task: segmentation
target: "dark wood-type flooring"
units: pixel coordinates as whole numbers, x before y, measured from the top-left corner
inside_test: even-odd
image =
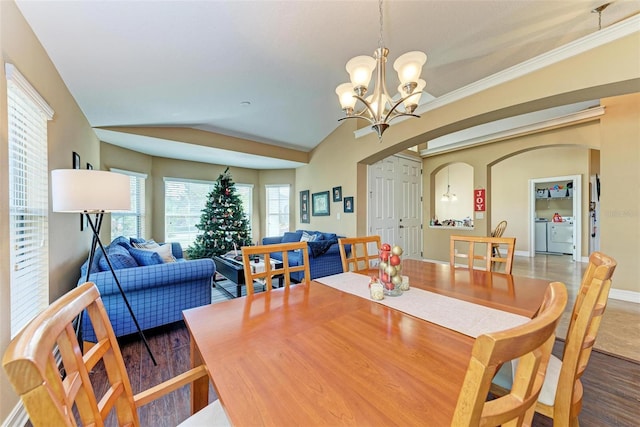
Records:
[[[628,427],[640,425],[640,364],[632,361],[594,351],[583,378],[584,394],[583,408],[580,417],[581,427],[621,426]],[[159,366],[154,366],[141,341],[135,336],[121,340],[121,349],[130,377],[134,394],[189,368],[189,334],[183,323],[179,322],[164,328],[149,331],[145,334]],[[189,416],[189,406],[190,390],[186,387],[140,409],[141,425],[152,427],[174,426]],[[533,425],[537,427],[552,426],[551,420],[536,413]],[[97,387],[103,387],[104,373],[98,367],[91,375]],[[553,353],[560,356],[563,343],[558,340]],[[210,387],[210,400],[216,399],[214,391]],[[106,425],[115,426],[115,419]]]

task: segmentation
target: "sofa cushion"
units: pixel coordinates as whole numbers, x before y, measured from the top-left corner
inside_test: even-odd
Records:
[[[321,234],[312,232],[303,231],[300,240],[302,243],[303,241],[310,242],[314,242],[322,239],[323,236]]]
[[[302,232],[285,232],[282,239],[281,243],[286,243],[299,242],[302,236]]]
[[[127,268],[139,267],[137,261],[132,256],[127,249],[120,245],[110,245],[107,249],[107,254],[112,265],[115,270]],[[107,261],[104,256],[100,258],[99,263],[100,270],[105,271],[109,270],[109,267]]]
[[[167,244],[159,245],[157,243],[155,247],[141,248],[139,249],[151,251],[158,253],[162,259],[164,263],[170,262],[174,262],[177,260],[172,253],[172,244]]]
[[[152,239],[151,240],[133,241],[132,240],[131,244],[134,248],[143,249],[151,249],[158,248],[160,245]]]
[[[118,245],[122,246],[127,249],[131,248],[132,246],[130,242],[130,239],[123,236],[118,236],[111,242],[109,246],[114,246]]]
[[[129,252],[140,266],[145,266],[159,264],[163,264],[163,260],[161,256],[156,251],[134,248],[130,248]]]
[[[327,252],[330,247],[335,243],[335,241],[321,240],[319,241],[307,242],[309,250],[309,255],[314,258],[322,255]]]

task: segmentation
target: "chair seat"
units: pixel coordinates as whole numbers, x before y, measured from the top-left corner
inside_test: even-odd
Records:
[[[562,361],[555,356],[551,354],[548,364],[543,385],[540,393],[538,397],[538,402],[550,406],[554,405],[557,387],[561,369],[562,367]],[[511,390],[513,379],[513,373],[517,364],[517,360],[516,362],[506,363],[502,366],[494,378],[492,382],[505,390]]]
[[[231,425],[221,404],[220,400],[216,400],[201,410],[191,416],[178,425],[178,427],[230,427]]]

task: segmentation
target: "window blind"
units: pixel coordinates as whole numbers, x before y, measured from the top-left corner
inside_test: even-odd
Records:
[[[10,276],[11,336],[14,337],[34,316],[49,304],[48,229],[48,192],[47,121],[53,117],[53,111],[20,73],[10,64],[6,64],[7,89],[9,193],[10,261],[11,269]]]
[[[111,172],[120,173],[129,176],[130,184],[131,211],[123,212],[115,212],[111,214],[111,240],[119,236],[138,237],[145,238],[145,220],[146,216],[145,199],[145,188],[147,175],[141,173],[111,168]]]
[[[214,182],[169,178],[165,177],[165,241],[170,242],[179,242],[185,250],[194,242],[196,237],[200,231],[195,227],[200,221],[202,211],[205,207],[208,194],[214,189]]]
[[[289,230],[289,225],[290,221],[289,214],[289,201],[290,185],[266,185],[267,213],[267,225],[266,236],[279,236]]]

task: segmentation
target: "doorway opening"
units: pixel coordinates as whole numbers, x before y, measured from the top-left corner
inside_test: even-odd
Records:
[[[529,209],[529,256],[534,257],[536,253],[553,254],[571,254],[573,261],[581,262],[582,212],[582,188],[581,175],[571,175],[531,179],[529,181],[529,194],[530,198]]]

